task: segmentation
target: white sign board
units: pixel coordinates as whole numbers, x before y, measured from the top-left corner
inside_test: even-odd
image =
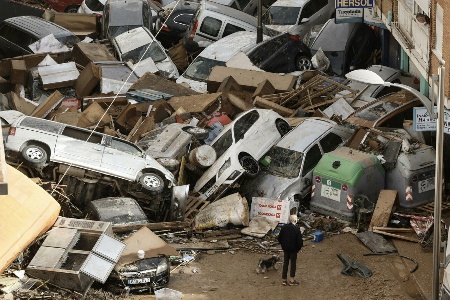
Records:
[[[280,223],[288,223],[291,210],[295,207],[295,211],[298,212],[298,202],[289,200],[282,200],[278,199],[257,197],[253,197],[252,200],[250,212],[250,219],[260,216],[265,218],[271,221],[276,221]]]
[[[414,107],[414,111],[413,120],[414,131],[436,131],[436,119],[431,119],[426,108],[424,107]],[[444,123],[444,133],[450,134],[450,110],[444,110],[444,116],[445,114]],[[437,111],[436,105],[433,111]]]

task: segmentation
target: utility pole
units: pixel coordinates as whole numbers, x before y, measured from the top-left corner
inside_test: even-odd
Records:
[[[262,21],[262,0],[258,0],[257,15],[257,41],[255,42],[259,43],[262,42],[263,38]]]

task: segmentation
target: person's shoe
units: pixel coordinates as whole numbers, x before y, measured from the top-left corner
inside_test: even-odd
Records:
[[[287,286],[287,280],[283,280],[282,283],[283,286]]]
[[[295,280],[290,280],[289,283],[290,286],[295,286],[299,285],[299,282],[294,279]]]

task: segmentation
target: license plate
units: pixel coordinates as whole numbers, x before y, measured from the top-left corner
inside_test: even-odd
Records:
[[[151,278],[135,278],[137,279],[132,279],[128,280],[128,284],[132,284],[130,285],[137,284],[147,283],[151,282]]]
[[[418,183],[418,187],[419,193],[425,192],[431,190],[432,190],[435,188],[434,183],[434,178],[430,178],[428,179],[419,181]]]
[[[213,194],[218,188],[218,186],[214,184],[214,185],[205,192],[205,197],[207,198]]]
[[[327,185],[325,185],[323,183],[321,191],[321,196],[336,201],[340,202],[340,196],[341,190]]]

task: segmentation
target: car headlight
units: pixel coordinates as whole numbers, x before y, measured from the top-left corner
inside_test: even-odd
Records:
[[[161,273],[166,271],[168,268],[168,264],[166,259],[163,259],[158,265],[157,267],[156,274],[157,275]]]
[[[218,177],[220,177],[223,172],[228,168],[231,166],[231,161],[230,159],[231,158],[227,159],[223,165],[221,167],[218,172]]]

